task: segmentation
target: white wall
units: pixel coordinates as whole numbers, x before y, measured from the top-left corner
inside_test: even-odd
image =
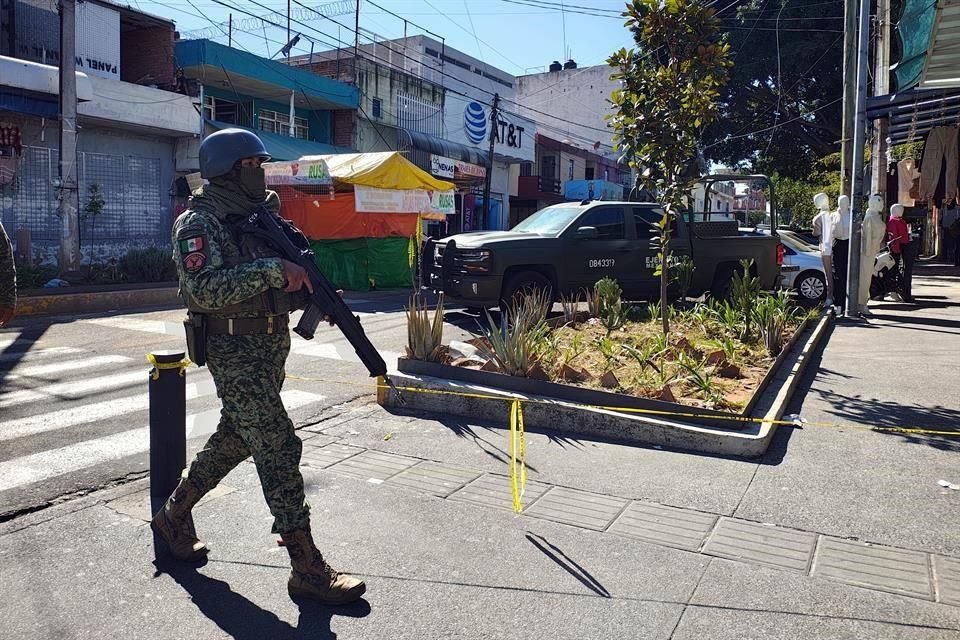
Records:
[[[110,80],[91,75],[89,79],[94,94],[89,102],[79,102],[78,113],[81,117],[93,118],[112,127],[124,126],[164,135],[192,136],[200,131],[200,114],[193,108],[192,99],[188,96],[116,80]]]
[[[581,68],[521,76],[517,78],[515,100],[522,105],[518,110],[520,114],[537,120],[540,125],[539,129],[551,138],[562,139],[565,134],[581,146],[599,141],[601,145],[597,152],[609,156],[613,151],[613,129],[608,126],[605,116],[611,112],[609,98],[618,84],[609,77],[614,70],[606,64]],[[530,107],[555,117],[529,111]]]

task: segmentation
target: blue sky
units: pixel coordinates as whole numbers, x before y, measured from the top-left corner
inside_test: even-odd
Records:
[[[552,8],[531,6],[522,0],[377,0],[377,4],[407,19],[407,35],[414,35],[426,29],[444,37],[449,45],[515,75],[544,71],[552,60],[564,61],[570,55],[582,66],[602,64],[612,51],[633,44],[617,13],[625,6],[623,0],[551,0],[549,4],[569,7],[568,11]],[[226,43],[226,38],[212,23],[226,22],[230,10],[210,0],[126,0],[147,12],[174,19],[180,32],[208,28],[219,35],[215,40]],[[252,33],[235,32],[235,45],[261,55],[274,55],[286,40],[286,18],[269,12],[274,9],[286,14],[286,0],[254,0],[267,8],[257,6],[252,0],[222,0],[235,8],[233,20],[248,19],[241,10],[282,23],[283,29],[268,25],[265,35],[261,27],[251,29]],[[304,25],[292,22],[291,30],[304,36],[292,54],[309,53],[311,45],[308,38],[316,41],[316,50],[331,48],[339,41],[353,45],[353,11],[332,18],[343,24],[342,28],[330,21],[315,16]],[[385,38],[401,37],[404,33],[403,21],[362,0],[360,26]],[[611,17],[585,15],[578,7],[590,7]],[[329,0],[302,1],[306,6],[317,7],[328,4]],[[311,15],[293,3],[293,11]]]

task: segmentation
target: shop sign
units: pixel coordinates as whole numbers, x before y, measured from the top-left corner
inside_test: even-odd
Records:
[[[486,175],[486,169],[485,167],[461,161],[457,161],[455,167],[455,177],[468,178],[484,178]]]
[[[456,164],[455,161],[445,157],[431,154],[431,171],[432,175],[447,178],[453,178]]]
[[[622,200],[624,196],[623,193],[623,186],[617,183],[603,180],[577,180],[575,181],[567,181],[564,185],[564,197],[568,200]]]
[[[356,212],[367,213],[426,213],[430,212],[446,214],[455,214],[454,191],[402,190],[382,189],[357,185],[355,191]]]
[[[267,185],[271,186],[288,185],[329,185],[333,183],[328,166],[325,161],[321,159],[316,160],[266,163],[262,165],[265,171]]]

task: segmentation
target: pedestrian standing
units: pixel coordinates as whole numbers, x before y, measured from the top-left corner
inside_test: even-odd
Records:
[[[17,301],[16,284],[16,272],[12,244],[1,222],[0,225],[0,327],[4,326],[14,319]]]
[[[153,517],[152,526],[178,560],[203,561],[209,548],[197,538],[190,509],[242,461],[252,455],[273,520],[272,531],[280,535],[293,565],[287,588],[291,597],[305,597],[326,604],[345,604],[359,599],[365,590],[365,583],[331,568],[314,544],[300,467],[302,445],[279,397],[291,342],[288,327],[289,312],[303,304],[302,287],[313,290],[304,268],[282,258],[259,238],[244,232],[239,224],[261,206],[274,216],[279,214],[280,201],[276,193],[266,190],[264,169],[259,165],[270,157],[259,137],[244,129],[224,129],[205,138],[199,152],[201,176],[210,182],[193,194],[189,208],[176,220],[173,230],[174,253],[181,289],[189,313],[188,344],[202,350],[223,405],[218,428],[198,454],[163,508]]]

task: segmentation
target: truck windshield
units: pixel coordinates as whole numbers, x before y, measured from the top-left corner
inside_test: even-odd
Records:
[[[566,204],[560,204],[547,207],[536,212],[512,229],[512,231],[534,233],[553,236],[557,235],[582,213],[582,207],[578,205]]]

